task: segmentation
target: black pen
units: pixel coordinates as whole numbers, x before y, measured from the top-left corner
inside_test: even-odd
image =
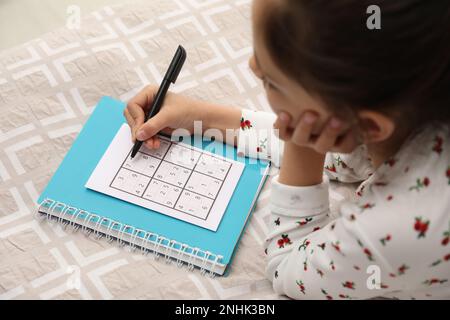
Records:
[[[145,123],[159,112],[171,83],[175,83],[176,80],[186,59],[186,53],[185,49],[181,46],[179,46],[171,63],[163,79],[149,112],[145,118]],[[142,141],[136,141],[131,154],[132,160],[136,155],[143,143]]]

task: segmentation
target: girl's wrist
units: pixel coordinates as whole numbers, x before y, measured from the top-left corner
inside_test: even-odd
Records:
[[[224,131],[227,129],[238,129],[240,126],[241,111],[239,108],[227,106],[210,104],[205,103],[202,107],[201,111],[204,115],[204,126],[205,130],[210,129],[218,129]]]
[[[279,182],[283,184],[295,186],[307,186],[316,185],[322,183],[324,160],[325,162],[325,155],[321,154],[310,148],[299,146],[291,142],[286,142],[284,148],[283,161],[281,165],[279,177]]]

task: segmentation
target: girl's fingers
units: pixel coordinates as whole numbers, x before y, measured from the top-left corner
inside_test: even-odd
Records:
[[[332,118],[327,124],[319,136],[313,147],[317,152],[325,154],[325,153],[330,151],[335,146],[338,136],[342,132],[343,124],[340,120],[336,118]]]
[[[154,140],[154,147],[155,149],[159,149],[161,142],[160,144],[160,140],[158,136],[157,138],[155,135]]]
[[[309,146],[311,142],[311,136],[312,130],[318,118],[318,116],[311,112],[306,112],[301,118],[293,133],[292,137],[292,141],[296,144],[302,146]]]
[[[144,141],[154,136],[159,132],[165,128],[170,126],[172,119],[172,114],[163,109],[153,117],[149,119],[146,123],[137,127],[139,128],[136,134],[136,138],[141,141]]]
[[[153,137],[151,138],[150,138],[144,142],[145,146],[150,149],[153,149],[154,147],[154,141]]]
[[[150,138],[144,142],[145,146],[150,149],[158,149],[160,146],[160,141],[159,137],[155,136]]]
[[[281,112],[278,116],[278,117],[273,126],[275,130],[278,130],[278,136],[281,140],[285,140],[286,141],[290,140],[292,134],[292,130],[288,128],[290,127],[289,126],[291,119],[290,115],[284,112]]]
[[[128,102],[126,110],[128,113],[128,115],[132,117],[134,121],[134,126],[132,132],[133,137],[136,138],[136,130],[143,125],[145,118],[145,111],[149,108],[153,101],[154,97],[156,93],[157,87],[149,85],[143,89],[135,96]]]
[[[140,105],[132,103],[129,103],[127,107],[128,112],[131,117],[132,117],[134,121],[133,136],[136,136],[136,133],[137,129],[141,127],[144,123],[145,118],[145,114],[143,109]]]
[[[132,135],[132,140],[134,144],[135,140],[135,122],[133,118],[130,114],[128,110],[129,109],[125,109],[124,111],[124,115],[126,119],[129,126],[130,126]]]

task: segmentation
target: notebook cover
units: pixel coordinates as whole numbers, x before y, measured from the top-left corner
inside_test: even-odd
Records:
[[[86,188],[85,184],[120,127],[125,121],[123,115],[125,104],[109,97],[103,97],[88,120],[59,167],[38,200],[39,203],[48,198],[97,214],[146,231],[159,234],[167,238],[223,256],[222,264],[230,264],[234,249],[239,240],[248,216],[252,210],[252,203],[257,194],[258,188],[265,178],[264,174],[265,170],[270,164],[264,161],[236,156],[236,149],[221,142],[201,141],[202,147],[213,153],[221,155],[234,155],[234,160],[247,163],[220,224],[216,232],[212,231],[103,194]],[[192,139],[191,144],[200,147],[194,141],[199,139]]]

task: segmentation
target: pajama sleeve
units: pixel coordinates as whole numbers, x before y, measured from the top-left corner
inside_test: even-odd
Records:
[[[243,109],[240,126],[237,149],[239,155],[257,159],[262,159],[271,161],[276,167],[279,167],[282,159],[283,141],[279,139],[275,129],[272,127],[276,119],[276,115],[272,113],[259,111],[254,111],[247,109]]]
[[[328,188],[329,180],[326,176],[321,184],[313,186],[301,187],[296,187],[284,185],[278,182],[278,175],[272,181],[270,232],[266,242],[267,263],[266,270],[266,275],[273,283],[273,287],[277,293],[296,299],[337,299],[364,298],[381,295],[381,291],[375,292],[365,289],[367,276],[365,270],[370,263],[363,252],[363,248],[358,244],[358,240],[361,236],[359,230],[354,228],[342,217],[331,221],[329,217]]]

